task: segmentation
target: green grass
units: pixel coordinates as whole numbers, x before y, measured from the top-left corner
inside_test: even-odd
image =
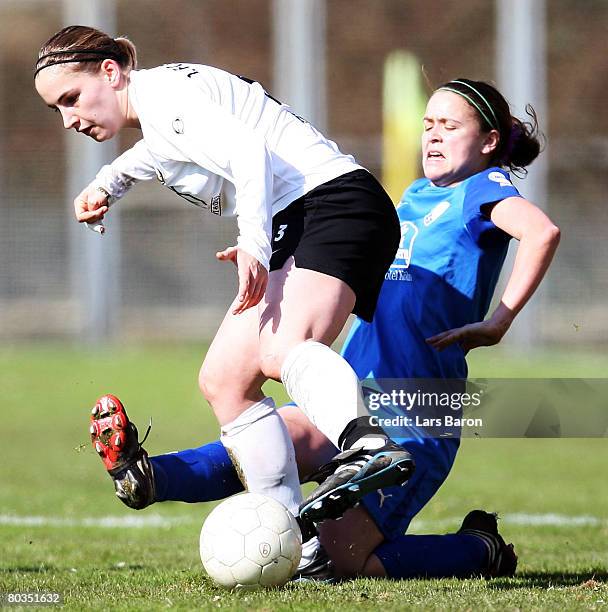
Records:
[[[263,593],[228,593],[217,588],[205,576],[198,557],[198,529],[212,505],[158,504],[135,515],[113,497],[111,484],[88,445],[87,427],[88,409],[98,395],[112,391],[124,399],[134,420],[143,425],[151,415],[154,426],[145,447],[153,454],[199,444],[216,438],[219,430],[197,390],[196,377],[205,347],[187,346],[118,347],[95,352],[62,346],[6,347],[0,350],[0,390],[2,397],[0,516],[35,516],[74,521],[71,526],[0,526],[0,591],[59,591],[65,596],[65,609],[253,609],[257,610],[446,609],[599,609],[608,607],[608,489],[605,475],[608,462],[608,442],[604,439],[465,439],[450,478],[413,525],[413,532],[450,531],[471,507],[481,507],[503,513],[502,533],[516,544],[521,566],[516,578],[505,580],[421,580],[394,582],[361,579],[337,586],[301,585]],[[471,376],[508,376],[603,377],[608,370],[608,359],[600,354],[551,351],[545,354],[509,355],[494,349],[483,349],[471,355]],[[84,527],[80,521],[87,517],[130,518],[134,516],[158,516],[175,521],[172,527],[120,528]],[[532,526],[509,520],[516,513],[597,517],[598,523],[584,526]],[[269,386],[278,401],[285,398],[279,385]]]

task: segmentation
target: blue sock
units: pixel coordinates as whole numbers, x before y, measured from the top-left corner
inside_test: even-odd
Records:
[[[468,534],[457,533],[442,535],[403,535],[391,541],[384,542],[374,552],[383,565],[389,577],[395,579],[416,578],[469,577],[482,574],[487,570],[489,553],[488,548],[481,538]]]
[[[180,501],[192,503],[218,500],[223,499],[244,490],[225,447],[219,440],[197,448],[184,450],[174,453],[162,455],[150,458],[154,472],[157,502],[166,501]]]

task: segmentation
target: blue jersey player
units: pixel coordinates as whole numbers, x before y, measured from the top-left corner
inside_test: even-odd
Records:
[[[487,83],[458,78],[436,89],[426,107],[422,140],[424,178],[414,182],[404,194],[398,208],[402,239],[382,288],[373,321],[356,320],[342,352],[360,378],[435,379],[462,380],[467,377],[466,353],[473,348],[497,344],[542,280],[559,241],[559,230],[542,211],[521,196],[511,182],[508,171],[523,171],[540,152],[534,113],[529,124],[512,116],[503,95]],[[442,535],[404,535],[412,519],[433,496],[449,473],[459,446],[459,439],[401,435],[395,438],[414,458],[416,470],[405,486],[369,493],[359,507],[348,510],[341,521],[326,520],[320,526],[320,539],[332,563],[317,549],[301,572],[305,576],[327,577],[329,570],[341,578],[359,575],[398,578],[513,574],[517,562],[514,552],[498,534],[495,516],[481,511],[470,512],[458,533]],[[125,446],[122,478],[113,477],[118,495],[130,507],[141,508],[155,501],[176,500],[192,502],[219,499],[243,489],[224,447],[219,442],[169,455],[148,458],[137,443],[135,426],[128,425],[131,452]],[[280,411],[295,445],[300,474],[328,473],[321,467],[337,450],[294,405]],[[495,285],[512,236],[520,242],[515,263],[498,307],[486,318]],[[109,411],[119,400],[105,396],[97,406]]]

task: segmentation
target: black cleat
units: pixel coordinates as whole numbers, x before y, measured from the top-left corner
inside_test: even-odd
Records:
[[[303,520],[299,515],[295,517],[301,532],[302,536],[302,542],[305,543],[314,537],[318,537],[319,533],[315,524],[311,522]]]
[[[122,402],[114,395],[104,395],[97,402],[92,411],[90,422],[90,431],[93,447],[102,460],[107,471],[113,481],[117,497],[126,505],[134,509],[142,509],[155,502],[155,488],[153,470],[146,451],[142,446],[144,439],[140,444],[136,426],[129,420]]]
[[[467,514],[458,532],[474,535],[482,539],[487,545],[489,552],[488,570],[483,574],[485,578],[504,577],[510,577],[515,574],[518,559],[514,550],[513,544],[507,544],[498,532],[498,517],[496,513],[490,513],[480,510],[473,510]]]
[[[311,476],[311,480],[322,480],[321,484],[304,500],[300,507],[300,518],[306,523],[318,523],[327,519],[338,519],[350,508],[358,504],[362,497],[373,491],[387,487],[406,484],[414,470],[414,462],[410,454],[400,446],[388,440],[384,446],[377,449],[351,449],[336,455],[333,460],[321,468],[316,474]]]

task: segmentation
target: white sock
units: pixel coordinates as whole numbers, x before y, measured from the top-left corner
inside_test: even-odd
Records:
[[[275,410],[274,400],[268,397],[253,405],[242,413],[232,422],[222,427],[220,440],[227,450],[247,491],[268,495],[285,505],[291,513],[297,516],[302,497],[293,444],[283,421]]]
[[[351,367],[340,355],[324,344],[314,341],[307,341],[299,344],[288,353],[281,370],[282,381],[289,395],[316,427],[328,437],[336,447],[340,448],[339,439],[347,424],[366,413],[357,375]]]
[[[320,542],[317,536],[311,538],[307,541],[303,543],[302,548],[302,554],[300,562],[298,566],[298,571],[300,571],[310,564],[314,559],[320,546]]]

